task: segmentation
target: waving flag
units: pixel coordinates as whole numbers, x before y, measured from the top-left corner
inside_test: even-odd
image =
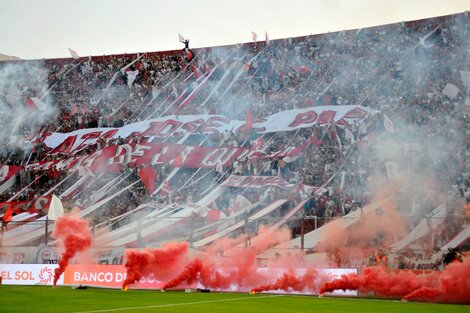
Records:
[[[267,31],[265,29],[265,37],[266,45],[269,46],[270,44],[270,39],[269,39]]]
[[[157,189],[156,183],[155,183],[158,178],[158,174],[152,166],[148,166],[143,168],[139,171],[139,176],[141,179],[144,185],[149,192],[152,193]]]
[[[11,205],[9,205],[6,210],[2,218],[2,220],[4,224],[8,224],[12,219],[13,215],[13,210]]]
[[[139,71],[137,70],[133,71],[128,71],[126,72],[127,78],[128,79],[127,84],[129,88],[131,87],[133,82],[134,82],[136,78],[139,73]]]
[[[76,51],[72,50],[73,49],[68,48],[69,51],[72,57],[72,58],[77,59],[79,59],[80,58]]]

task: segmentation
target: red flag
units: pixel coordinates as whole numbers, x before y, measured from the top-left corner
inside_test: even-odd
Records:
[[[316,146],[318,146],[322,144],[323,143],[321,139],[317,139],[316,136],[317,138],[317,128],[316,129],[315,127],[314,134],[309,137],[309,139],[310,143]]]
[[[290,151],[287,155],[288,156],[292,157],[297,155],[306,150],[308,146],[309,142],[310,141],[306,141],[306,142],[295,148]]]
[[[245,129],[243,130],[248,130],[252,128],[253,128],[253,119],[250,111],[247,111],[246,114],[246,122],[243,128]]]
[[[171,190],[170,187],[170,185],[167,179],[165,179],[163,183],[162,188],[160,194],[163,196],[168,195]]]
[[[2,220],[4,224],[8,224],[12,219],[13,215],[13,210],[11,206],[12,205],[9,205],[6,210],[2,218]]]
[[[27,108],[33,111],[45,111],[47,107],[47,106],[41,99],[33,97],[34,98],[28,98],[24,100],[24,103]]]
[[[201,75],[198,70],[196,66],[194,65],[192,65],[190,66],[192,71],[194,74],[196,79],[199,79],[197,78],[201,77]]]
[[[263,144],[263,138],[261,135],[260,137],[255,140],[251,141],[253,149],[258,150],[260,150]]]
[[[181,167],[181,165],[183,162],[183,157],[180,153],[174,160],[172,164],[173,167]]]
[[[157,186],[156,186],[155,182],[158,178],[158,174],[152,166],[148,166],[144,168],[142,168],[139,172],[139,176],[141,179],[144,185],[149,192],[152,193],[156,190]]]

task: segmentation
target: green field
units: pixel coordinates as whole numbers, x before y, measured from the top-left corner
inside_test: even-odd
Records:
[[[135,290],[124,291],[118,290],[90,288],[86,289],[73,289],[69,287],[61,287],[57,288],[32,286],[8,286],[2,285],[0,289],[0,312],[19,312],[23,313],[48,312],[70,313],[75,312],[97,312],[167,312],[171,313],[186,312],[264,312],[268,313],[277,312],[378,312],[382,313],[393,312],[427,313],[434,312],[470,312],[470,306],[464,305],[434,304],[371,299],[319,297],[311,296],[277,295],[261,294],[251,295],[247,293],[203,293],[167,292]]]

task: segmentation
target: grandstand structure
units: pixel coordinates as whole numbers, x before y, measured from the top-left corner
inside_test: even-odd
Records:
[[[444,248],[468,250],[470,197],[470,15],[466,13],[325,34],[225,46],[146,53],[36,60],[16,60],[0,62],[0,120],[4,128],[0,133],[0,169],[1,263],[28,263],[57,262],[59,253],[42,253],[49,245],[53,251],[56,242],[50,235],[54,228],[52,194],[60,199],[66,212],[88,220],[93,233],[93,252],[99,263],[122,264],[125,248],[158,247],[169,241],[188,241],[193,250],[202,250],[223,239],[232,239],[230,249],[217,252],[224,257],[250,247],[265,233],[289,229],[290,240],[276,242],[258,253],[258,264],[266,264],[283,255],[315,260],[330,267],[357,267],[373,264],[381,253],[387,253],[390,267],[416,269],[438,269]]]

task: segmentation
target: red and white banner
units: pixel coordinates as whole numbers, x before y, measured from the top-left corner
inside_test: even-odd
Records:
[[[36,140],[45,144],[51,154],[62,152],[67,153],[74,153],[81,150],[89,144],[93,144],[100,139],[119,138],[126,138],[130,136],[159,137],[157,138],[181,137],[189,133],[223,133],[227,131],[236,131],[243,128],[247,121],[233,120],[221,115],[182,115],[180,116],[168,116],[156,119],[134,123],[118,128],[99,128],[83,129],[67,133],[45,133]],[[366,117],[371,111],[367,107],[348,105],[340,106],[321,106],[285,111],[274,114],[260,121],[253,122],[252,129],[259,133],[265,133],[294,130],[320,124],[325,125],[335,121],[352,121]]]
[[[115,145],[107,147],[88,156],[71,158],[63,160],[47,161],[40,162],[28,165],[28,168],[41,169],[51,169],[54,165],[57,170],[67,169],[72,170],[82,167],[86,167],[95,172],[111,172],[118,173],[124,164],[138,165],[139,166],[145,165],[166,164],[174,167],[195,168],[210,168],[215,167],[219,162],[223,165],[229,165],[235,160],[242,157],[249,157],[252,150],[245,148],[227,147],[217,148],[211,147],[189,146],[178,144],[152,143],[147,144],[132,144]]]
[[[21,166],[20,166],[0,165],[0,184],[7,180],[12,176],[24,168]]]
[[[4,214],[8,207],[11,206],[13,214],[17,214],[26,213],[34,214],[34,213],[42,215],[46,215],[49,208],[51,202],[52,196],[42,196],[31,200],[20,201],[10,202],[6,202],[0,203],[0,214]]]
[[[295,187],[297,185],[290,184],[280,177],[276,176],[246,176],[232,175],[222,183],[221,186],[228,187],[242,187],[244,188],[248,187],[253,188],[260,188],[269,186],[273,186],[286,189]]]

